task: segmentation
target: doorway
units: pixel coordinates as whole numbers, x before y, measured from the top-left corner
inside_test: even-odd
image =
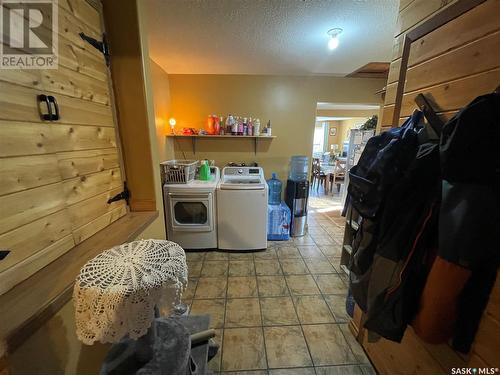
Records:
[[[318,102],[317,106],[313,140],[311,188],[309,205],[309,209],[325,213],[330,212],[339,215],[342,209],[346,193],[346,176],[348,168],[349,145],[352,144],[351,136],[355,130],[376,124],[376,119],[380,109],[380,105],[370,104],[358,104],[332,103]]]

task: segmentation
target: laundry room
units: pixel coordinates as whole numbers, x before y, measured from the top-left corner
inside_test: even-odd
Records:
[[[193,0],[2,0],[0,6],[0,313],[0,375],[166,374],[171,375],[317,375],[496,374],[500,365],[500,256],[499,160],[495,151],[500,140],[500,0],[319,0],[315,1]]]

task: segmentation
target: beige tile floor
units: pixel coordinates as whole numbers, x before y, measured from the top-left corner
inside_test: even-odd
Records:
[[[351,334],[347,325],[348,317],[345,311],[346,277],[338,267],[343,233],[344,218],[340,217],[340,205],[337,199],[321,196],[310,198],[308,235],[285,242],[270,242],[267,250],[253,253],[233,253],[213,251],[187,253],[189,272],[189,286],[183,297],[185,303],[189,305],[191,314],[210,314],[212,327],[216,329],[217,335],[216,340],[221,346],[218,354],[210,363],[210,369],[216,373],[246,375],[370,375],[375,373],[362,349]]]

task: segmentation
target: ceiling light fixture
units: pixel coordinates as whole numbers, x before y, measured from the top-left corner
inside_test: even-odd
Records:
[[[328,43],[328,48],[331,50],[333,50],[337,48],[339,44],[339,40],[338,38],[339,34],[341,34],[343,30],[340,28],[333,28],[329,30],[328,31],[327,33],[330,37],[330,39]]]

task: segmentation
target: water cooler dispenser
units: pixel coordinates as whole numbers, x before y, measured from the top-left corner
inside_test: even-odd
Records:
[[[309,192],[309,181],[305,180],[297,181],[288,179],[286,189],[286,202],[291,211],[291,222],[290,233],[292,237],[298,237],[306,235],[307,215],[307,208]]]
[[[308,172],[309,160],[308,156],[296,155],[291,157],[289,169],[289,176],[286,188],[285,201],[291,211],[290,235],[294,237],[304,236],[306,232],[307,222],[307,210],[309,190]]]

